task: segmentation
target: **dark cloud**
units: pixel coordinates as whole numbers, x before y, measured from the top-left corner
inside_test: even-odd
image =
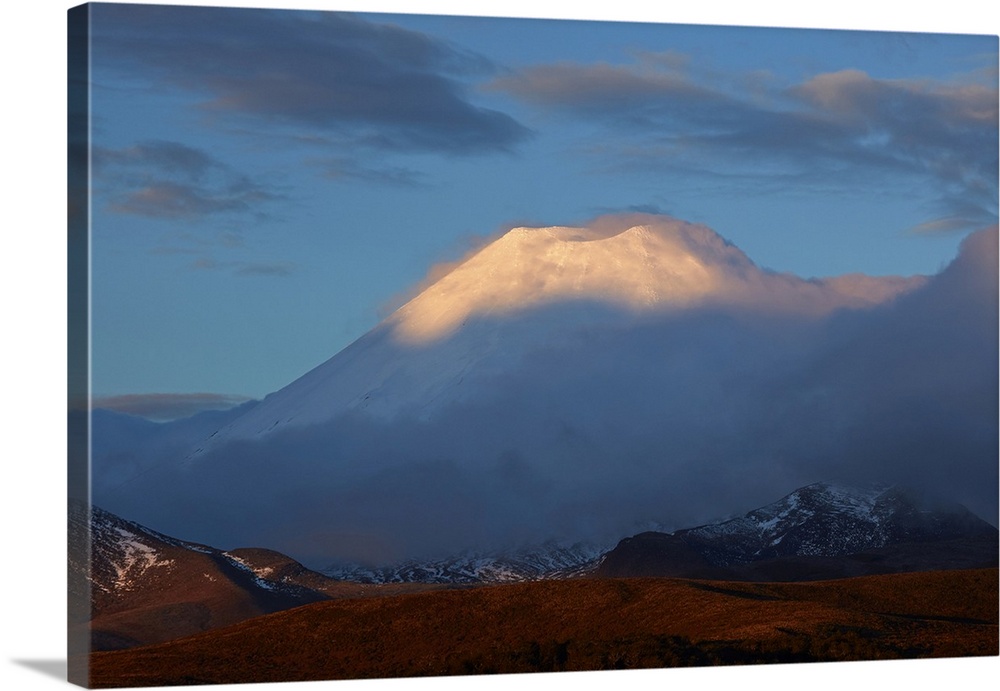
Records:
[[[689,65],[674,54],[658,61],[647,55],[628,65],[562,63],[530,67],[495,79],[489,86],[535,106],[607,124],[611,141],[596,152],[632,166],[650,168],[679,167],[711,174],[726,172],[766,178],[776,176],[800,185],[846,186],[884,181],[887,173],[930,180],[938,190],[937,216],[916,229],[925,232],[975,229],[994,223],[997,215],[998,118],[996,81],[970,75],[968,81],[900,80],[879,79],[857,70],[820,74],[792,87],[782,86],[774,78],[759,80],[750,75],[732,75],[727,81],[689,74]]]
[[[194,179],[200,178],[211,169],[225,169],[222,164],[203,151],[175,142],[159,140],[153,140],[122,149],[95,148],[93,154],[93,164],[98,171],[111,166],[131,166],[156,169],[166,173],[175,174]]]
[[[187,417],[206,410],[223,410],[233,408],[250,400],[248,397],[213,393],[200,393],[178,394],[133,394],[94,398],[91,403],[92,407],[115,411],[156,421],[172,420]]]
[[[336,558],[382,560],[541,541],[549,538],[615,540],[655,520],[666,528],[688,526],[753,509],[805,484],[821,480],[894,482],[925,489],[961,502],[992,523],[997,521],[998,347],[997,238],[995,229],[968,237],[959,258],[944,271],[886,305],[837,311],[827,317],[763,316],[745,308],[699,308],[605,328],[588,327],[583,336],[551,339],[522,355],[516,368],[468,368],[460,385],[476,394],[415,415],[401,413],[386,419],[353,409],[315,427],[285,427],[256,441],[233,441],[149,472],[94,499],[126,516],[173,534],[226,547],[253,544],[285,550],[319,568]],[[503,326],[533,332],[540,324],[563,323],[568,309],[585,309],[593,316],[609,306],[557,304],[515,316]],[[434,345],[445,359],[462,355],[464,347],[447,341]],[[408,356],[407,346],[398,345],[400,359]],[[500,338],[495,356],[505,356]],[[388,380],[385,389],[406,383]]]
[[[277,200],[280,196],[243,176],[202,150],[171,141],[147,141],[122,149],[94,148],[94,169],[105,188],[103,192],[109,198],[108,209],[114,212],[166,219],[196,219],[223,213],[258,213],[262,205]]]
[[[232,189],[211,191],[199,189],[194,186],[168,181],[157,181],[121,195],[109,204],[109,209],[115,212],[170,219],[192,219],[225,212],[250,212],[256,203],[271,198],[270,194],[257,189],[245,190]]]
[[[401,150],[430,150],[463,153],[508,149],[526,136],[527,130],[506,114],[476,106],[469,100],[464,80],[485,74],[490,66],[483,58],[420,33],[343,14],[211,8],[100,5],[94,10],[95,63],[139,73],[202,98],[201,107],[207,112],[241,116],[308,129],[330,132],[356,143]]]

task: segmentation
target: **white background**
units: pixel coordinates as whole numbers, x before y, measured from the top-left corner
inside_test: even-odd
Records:
[[[65,287],[65,11],[76,3],[53,0],[15,0],[4,5],[0,95],[2,126],[2,203],[9,212],[0,229],[0,343],[3,367],[1,419],[5,424],[2,452],[2,581],[0,618],[3,640],[0,686],[6,689],[47,689],[65,686]],[[648,0],[615,0],[599,6],[564,0],[410,0],[336,0],[217,2],[163,0],[163,4],[198,4],[567,18],[998,34],[998,11],[985,0],[951,0],[933,5],[872,0],[840,0],[822,7],[802,2],[697,0],[689,3],[652,3]],[[961,688],[1000,678],[1000,657],[962,660],[803,665],[385,681],[319,682],[306,685],[274,684],[261,688],[373,690],[544,688],[594,689],[614,685],[642,688],[704,689],[738,686],[742,689],[807,686],[811,689],[871,688],[878,684],[915,689]]]

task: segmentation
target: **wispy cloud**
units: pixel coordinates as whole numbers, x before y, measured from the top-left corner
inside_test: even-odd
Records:
[[[191,265],[193,269],[216,271],[227,271],[236,276],[251,277],[257,276],[284,277],[292,275],[298,268],[296,263],[289,261],[272,261],[264,262],[242,261],[222,261],[205,257],[197,260]]]
[[[584,64],[567,62],[530,67],[495,79],[487,88],[508,93],[528,103],[622,124],[654,124],[670,118],[693,120],[697,117],[709,117],[710,121],[732,121],[740,116],[739,102],[718,91],[700,85],[665,63],[642,61],[632,65],[614,65],[606,63]]]
[[[106,409],[159,421],[172,420],[187,417],[206,410],[223,410],[235,407],[250,400],[249,397],[214,393],[192,393],[184,394],[162,393],[135,394],[101,397],[96,398],[91,402],[94,408]]]
[[[94,151],[94,164],[99,170],[115,165],[158,169],[166,173],[176,174],[192,178],[200,178],[210,170],[224,167],[219,162],[203,151],[175,142],[159,140],[152,140],[118,150],[99,148]]]
[[[796,84],[783,84],[771,74],[695,74],[684,56],[669,54],[663,57],[641,55],[628,65],[563,63],[538,65],[494,79],[488,89],[503,92],[535,107],[605,126],[608,136],[602,146],[588,149],[615,165],[643,169],[682,169],[695,173],[738,175],[762,179],[777,178],[800,185],[846,186],[871,183],[875,177],[930,181],[937,188],[934,216],[917,229],[923,232],[965,230],[995,223],[997,211],[997,84],[978,71],[952,81],[877,78],[855,69],[817,75]]]
[[[509,115],[475,105],[464,80],[486,74],[492,68],[484,58],[420,33],[343,14],[244,10],[237,14],[219,8],[104,5],[95,8],[95,60],[102,65],[141,74],[154,81],[198,96],[203,111],[340,136],[364,145],[393,150],[428,150],[462,154],[509,149],[525,137],[528,131]]]
[[[109,198],[108,209],[114,212],[166,219],[193,219],[223,213],[258,213],[262,204],[279,199],[279,195],[252,181],[202,150],[171,141],[147,141],[121,149],[99,148],[94,149],[95,170],[104,184]]]
[[[194,218],[224,212],[249,212],[255,203],[268,199],[272,196],[260,190],[251,189],[243,190],[233,189],[209,191],[199,189],[195,186],[166,181],[158,181],[131,191],[121,196],[108,206],[112,211],[161,218]]]
[[[232,224],[234,220],[265,216],[267,208],[284,197],[247,177],[205,151],[174,141],[153,140],[118,149],[99,147],[94,150],[93,158],[108,212],[169,221],[205,221],[216,219],[213,224],[199,223],[171,224],[163,243],[150,251],[162,256],[192,255],[198,257],[191,268],[224,271],[236,276],[288,276],[296,270],[296,263],[280,260],[255,261],[232,259],[219,254],[247,250],[243,230]]]
[[[418,171],[410,168],[398,166],[384,166],[376,167],[365,165],[358,161],[347,158],[331,158],[315,162],[322,169],[326,178],[342,181],[374,182],[399,186],[419,186],[423,184],[423,175]]]

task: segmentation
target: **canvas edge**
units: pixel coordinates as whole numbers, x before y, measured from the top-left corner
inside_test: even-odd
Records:
[[[90,316],[90,142],[91,123],[90,101],[90,4],[67,9],[67,342],[67,657],[67,681],[89,688],[90,616],[91,604],[89,570],[91,545],[90,526]]]

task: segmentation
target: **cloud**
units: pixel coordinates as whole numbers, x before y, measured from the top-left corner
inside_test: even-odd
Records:
[[[532,67],[494,79],[488,88],[509,93],[524,101],[549,108],[570,109],[604,117],[634,120],[648,110],[660,117],[674,113],[678,115],[702,108],[715,113],[713,106],[730,103],[730,99],[720,93],[698,85],[672,70],[658,71],[639,70],[632,67],[600,63],[589,65],[567,62]]]
[[[198,270],[222,270],[231,271],[235,276],[252,277],[286,277],[291,275],[299,268],[296,263],[289,261],[252,262],[248,261],[221,261],[206,257],[196,260],[191,267]]]
[[[410,187],[423,185],[422,174],[418,171],[404,167],[376,167],[364,165],[357,161],[346,158],[333,158],[314,162],[324,170],[324,176],[332,180],[345,181],[373,182],[398,186]]]
[[[124,165],[158,169],[164,172],[176,174],[195,179],[202,177],[208,170],[224,168],[222,164],[203,151],[175,142],[159,140],[151,140],[119,150],[103,148],[95,148],[93,156],[94,166],[99,170],[114,165]]]
[[[260,206],[278,199],[279,195],[264,188],[203,151],[177,142],[156,140],[138,143],[122,149],[94,148],[94,168],[105,187],[103,193],[109,198],[108,209],[117,213],[164,219],[197,219],[224,213],[259,213]]]
[[[941,131],[938,126],[961,127],[977,122],[992,126],[997,120],[996,89],[982,84],[966,84],[954,85],[926,80],[878,80],[859,70],[845,70],[818,75],[790,90],[795,96],[818,107],[818,111],[868,122],[900,121],[916,124],[928,116],[932,118],[930,130]],[[924,113],[913,113],[914,109],[928,111]]]
[[[193,186],[165,181],[160,181],[138,188],[120,196],[108,206],[114,212],[169,219],[192,219],[225,212],[246,212],[252,209],[255,203],[269,198],[270,195],[259,190],[245,190],[241,191],[232,189],[207,192]]]
[[[420,33],[343,14],[187,7],[103,6],[94,9],[95,65],[133,73],[198,97],[203,112],[333,134],[347,142],[383,149],[410,151],[428,150],[459,154],[507,150],[527,136],[527,130],[507,114],[477,106],[470,100],[465,80],[483,75],[492,68],[484,58]]]
[[[133,394],[93,398],[91,404],[93,408],[105,409],[158,421],[172,420],[187,417],[206,410],[223,410],[232,408],[248,401],[249,397],[212,393],[168,394],[163,393],[155,394]]]
[[[938,216],[916,228],[921,232],[968,231],[994,223],[997,215],[997,82],[974,74],[948,82],[928,79],[880,79],[855,69],[819,74],[792,86],[753,75],[698,75],[677,55],[661,61],[645,55],[628,65],[562,63],[532,66],[494,79],[486,88],[505,93],[536,107],[604,125],[609,133],[604,143],[591,151],[622,166],[780,179],[783,184],[823,186],[884,183],[888,178],[929,181],[936,188]]]
[[[935,180],[945,191],[938,204],[950,211],[945,222],[935,224],[945,230],[983,226],[994,221],[996,216],[998,92],[995,84],[952,84],[923,80],[879,80],[855,69],[817,76],[789,90],[789,94],[810,108],[808,117],[829,122],[839,129],[832,143],[841,148],[840,158],[845,161],[923,173]]]
[[[631,213],[649,214],[652,215],[664,215],[669,213],[654,204],[643,204],[639,205],[631,205],[624,210]],[[612,210],[604,210],[606,214]]]

